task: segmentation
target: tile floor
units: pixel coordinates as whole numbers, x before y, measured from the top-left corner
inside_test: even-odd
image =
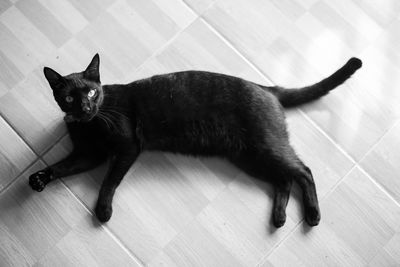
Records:
[[[400,1],[344,0],[331,1],[323,0],[99,0],[0,0],[0,266],[319,266],[400,266],[400,259],[400,141]],[[161,73],[192,69],[225,73],[268,85],[301,86],[315,82],[330,74],[352,56],[360,57],[364,63],[363,68],[348,82],[322,99],[287,112],[291,141],[301,157],[313,171],[321,204],[322,220],[319,226],[311,229],[304,224],[297,189],[293,192],[288,207],[288,220],[283,228],[275,229],[271,226],[272,190],[268,185],[256,181],[221,159],[211,158],[193,158],[165,153],[144,153],[127,174],[117,192],[114,202],[114,215],[109,223],[101,226],[93,216],[93,209],[106,166],[52,183],[41,193],[34,192],[28,187],[27,178],[33,172],[62,158],[72,149],[62,117],[42,72],[43,66],[49,66],[64,74],[83,70],[97,51],[101,57],[101,75],[103,83],[121,83]]]

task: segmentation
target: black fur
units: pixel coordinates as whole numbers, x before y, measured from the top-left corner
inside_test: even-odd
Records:
[[[217,155],[228,159],[237,166],[255,177],[271,182],[275,188],[273,220],[275,226],[280,227],[285,223],[286,217],[285,211],[293,179],[302,187],[306,221],[310,225],[318,225],[320,218],[320,214],[315,186],[310,169],[302,163],[289,143],[284,114],[282,106],[287,107],[295,106],[317,99],[345,81],[361,66],[361,60],[354,58],[331,76],[314,85],[299,89],[284,89],[280,87],[266,87],[238,78],[226,75],[199,71],[187,71],[155,76],[124,85],[101,85],[99,73],[99,57],[97,53],[86,70],[63,77],[50,68],[45,68],[44,73],[53,91],[55,99],[66,115],[65,119],[74,148],[72,154],[60,162],[32,175],[29,182],[34,190],[42,191],[47,183],[57,178],[74,174],[88,170],[103,162],[106,158],[111,158],[110,169],[102,184],[96,209],[97,218],[103,222],[108,221],[112,213],[112,198],[117,187],[142,150],[158,150],[195,155]]]

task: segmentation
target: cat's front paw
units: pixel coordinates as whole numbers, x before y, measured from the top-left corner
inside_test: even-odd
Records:
[[[97,217],[99,221],[103,223],[109,221],[112,215],[112,207],[111,205],[101,204],[98,203],[96,207],[95,214],[96,212],[96,217]]]
[[[48,182],[50,182],[51,178],[52,177],[50,172],[47,170],[42,170],[32,174],[29,178],[29,184],[33,190],[40,192],[43,191],[43,190]]]
[[[273,215],[273,223],[276,228],[280,228],[281,227],[285,224],[286,220],[286,213],[283,211],[275,211]]]

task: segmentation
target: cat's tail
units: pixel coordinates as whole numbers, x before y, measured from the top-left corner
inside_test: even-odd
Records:
[[[269,91],[270,91],[276,95],[283,107],[291,107],[303,104],[317,99],[329,93],[329,91],[340,85],[344,82],[362,66],[362,60],[353,57],[342,67],[330,76],[317,83],[313,85],[301,88],[295,89],[287,89],[280,87],[268,87]]]

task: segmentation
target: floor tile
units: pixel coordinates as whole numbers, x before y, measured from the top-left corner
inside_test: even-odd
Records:
[[[0,14],[9,8],[12,4],[9,0],[5,0],[1,2],[0,5]]]
[[[66,133],[66,127],[62,117],[62,113],[55,101],[51,90],[41,71],[33,72],[14,88],[0,98],[0,111],[7,120],[18,133],[34,150],[37,154],[41,154],[53,144],[57,140]]]
[[[36,155],[32,151],[7,123],[0,115],[0,133],[1,131],[0,140],[0,191],[11,182],[26,168],[36,159]]]
[[[82,43],[88,50],[100,53],[100,57],[108,55],[104,62],[118,79],[122,79],[127,73],[131,72],[141,64],[158,49],[164,45],[167,41],[193,21],[195,17],[192,11],[183,4],[178,1],[173,1],[171,5],[176,9],[168,9],[165,11],[161,9],[163,5],[153,1],[128,1],[121,0],[113,2],[102,15],[96,18],[83,30],[77,36],[78,41]],[[133,25],[141,25],[137,28]]]
[[[92,217],[83,206],[60,181],[54,182],[46,187],[44,191],[40,193],[31,190],[28,184],[28,175],[46,166],[40,160],[31,167],[8,189],[0,197],[0,208],[2,215],[0,222],[0,234],[3,246],[0,250],[0,257],[2,264],[9,266],[24,265],[49,266],[61,265],[66,266],[87,266],[91,265],[102,266],[108,266],[116,264],[120,266],[127,264],[131,266],[139,266],[135,260],[117,243],[111,237]]]
[[[37,0],[20,0],[15,5],[21,13],[23,13],[25,17],[35,25],[37,29],[41,32],[57,47],[61,46],[68,40],[72,37],[72,33],[65,27],[61,24],[51,11],[50,11],[43,5]],[[73,16],[73,14],[70,15]]]
[[[172,263],[173,265],[180,266],[243,266],[239,260],[225,247],[217,241],[216,237],[205,228],[197,220],[188,226],[166,249],[166,257],[155,260],[161,262],[158,266]]]
[[[223,73],[236,76],[268,86],[269,82],[253,68],[249,66],[245,59],[236,52],[216,33],[202,19],[198,19],[184,31],[171,43],[161,52],[152,57],[148,60],[138,69],[128,75],[132,80],[149,77],[156,74],[169,72],[189,70],[200,70]]]
[[[295,25],[287,15],[280,10],[282,9],[270,1],[259,1],[255,0],[247,1],[238,0],[232,1],[219,0],[205,12],[203,16],[207,22],[208,22],[234,45],[240,52],[275,82],[283,85],[287,85],[302,82],[310,82],[315,76],[314,71],[307,61],[304,54],[304,49],[309,40],[307,36],[297,29]],[[291,45],[292,40],[297,45],[295,47]],[[277,79],[277,75],[280,75],[281,79]],[[243,20],[244,16],[248,19]],[[282,64],[286,65],[284,68]]]
[[[374,1],[369,0],[365,1],[359,1],[353,0],[362,10],[372,18],[381,26],[387,26],[400,15],[400,4],[398,1],[394,0],[385,1],[384,3],[378,3]]]
[[[22,73],[18,70],[16,66],[7,58],[5,54],[0,50],[0,59],[1,57],[0,66],[1,71],[0,74],[0,97],[4,95],[10,89],[16,85],[23,77]]]
[[[35,266],[120,266],[141,266],[139,262],[131,256],[115,242],[109,234],[96,221],[95,223],[90,215],[86,215],[79,224],[75,227],[66,235],[51,249],[42,257],[40,259]]]
[[[390,130],[379,142],[376,147],[371,150],[361,162],[361,166],[381,185],[390,193],[393,198],[395,198],[400,204],[400,182],[398,178],[398,175],[400,171],[398,164],[400,157],[399,148],[400,150],[400,142],[398,141],[398,137],[400,133],[400,123],[397,123],[395,127]]]
[[[77,33],[87,26],[88,22],[82,14],[82,13],[77,10],[69,1],[60,1],[42,0],[38,0],[38,2],[54,16],[63,27],[73,34]]]
[[[86,20],[91,21],[95,19],[99,16],[103,14],[104,10],[108,8],[109,6],[115,2],[115,0],[89,0],[85,1],[73,0],[69,0],[69,1],[74,8],[85,17]]]
[[[0,195],[0,208],[2,215],[0,220],[2,240],[7,240],[0,250],[2,262],[8,265],[31,265],[45,254],[47,250],[51,248],[79,222],[83,216],[87,213],[79,202],[66,189],[61,183],[56,182],[48,186],[44,192],[40,193],[33,191],[28,184],[28,178],[30,174],[46,166],[40,160],[31,167],[9,188]],[[14,253],[17,251],[21,254]]]
[[[48,55],[56,49],[56,46],[49,40],[48,36],[44,34],[33,24],[31,20],[27,17],[16,7],[12,6],[0,15],[0,20],[13,34],[29,51],[29,55],[24,55],[29,57],[31,55],[39,60],[39,62],[43,61]]]
[[[184,0],[185,3],[198,14],[200,15],[206,11],[210,6],[214,4],[215,0]]]
[[[389,198],[357,167],[349,175],[322,204],[323,219],[318,227],[310,229],[300,227],[268,257],[268,261],[275,266],[289,265],[304,266],[336,265],[345,266],[364,266],[374,260],[375,256],[381,251],[381,247],[387,246],[398,233],[400,229],[398,222],[400,215],[400,207]]]
[[[227,185],[231,181],[235,178],[239,171],[233,168],[228,167],[229,162],[225,164],[221,163],[219,159],[210,159],[206,160],[201,158],[188,157],[188,156],[172,154],[165,154],[166,158],[189,180],[191,184],[201,192],[209,200],[213,200]],[[214,167],[219,164],[218,170]]]
[[[5,71],[3,65],[12,65],[9,67],[7,72],[13,71],[10,73],[15,77],[9,77],[5,79],[5,83],[10,83],[9,89],[19,81],[23,78],[22,75],[27,75],[36,68],[40,64],[40,60],[38,56],[32,53],[29,43],[26,43],[18,39],[15,35],[1,19],[0,20],[0,30],[2,34],[0,41],[0,49],[3,55],[1,55],[9,60],[3,63],[2,64],[2,71]],[[8,79],[12,79],[13,82],[8,81]],[[0,18],[3,16],[0,14]],[[18,79],[14,78],[17,77]]]
[[[379,41],[375,42],[361,53],[360,57],[364,62],[363,66],[345,85],[338,88],[322,99],[302,108],[314,121],[338,143],[357,161],[361,159],[368,151],[400,117],[400,110],[397,104],[400,98],[400,96],[394,88],[398,87],[399,81],[397,78],[400,72],[400,57],[394,53],[390,53],[395,47],[387,44],[393,43],[397,40],[389,36],[394,32],[394,27],[387,30],[380,36]],[[394,78],[387,82],[389,76]]]
[[[371,261],[368,266],[396,266],[400,264],[400,260],[396,259],[398,260],[395,259],[388,253],[384,250],[383,251],[377,254]],[[398,249],[398,243],[396,246],[396,249]]]
[[[225,264],[231,266],[255,266],[270,249],[290,231],[294,227],[293,222],[289,219],[284,229],[276,231],[272,230],[269,226],[269,216],[260,216],[248,208],[230,189],[226,189],[220,194],[197,216],[196,220],[189,225],[172,241],[165,247],[164,251],[153,261],[151,265],[158,266],[165,264],[170,264],[178,266],[217,266]]]

